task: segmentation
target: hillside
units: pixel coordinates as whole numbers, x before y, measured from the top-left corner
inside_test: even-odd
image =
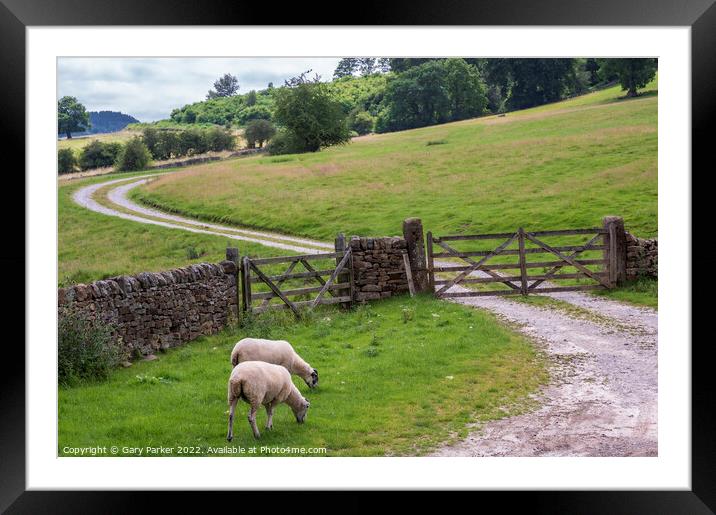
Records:
[[[329,241],[340,231],[350,234],[394,234],[406,216],[422,217],[425,227],[438,234],[513,230],[520,225],[536,229],[598,225],[605,214],[623,215],[628,228],[640,237],[657,235],[657,98],[655,81],[647,89],[647,94],[635,99],[624,99],[618,87],[538,108],[401,132],[361,137],[346,146],[329,148],[319,153],[243,159],[194,167],[163,177],[133,193],[136,199],[203,219],[290,232]]]
[[[131,123],[138,123],[139,121],[134,117],[120,112],[110,111],[89,111],[89,115],[91,127],[89,131],[72,133],[73,137],[116,132],[121,131]]]

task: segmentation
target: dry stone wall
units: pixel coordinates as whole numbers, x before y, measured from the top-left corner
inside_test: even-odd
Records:
[[[658,239],[645,239],[639,238],[627,232],[626,235],[626,276],[627,280],[634,280],[641,276],[658,278]]]
[[[177,346],[201,336],[215,333],[223,328],[237,311],[236,278],[236,265],[229,260],[218,264],[203,263],[157,273],[144,272],[134,276],[121,276],[95,282],[91,284],[80,284],[58,290],[58,309],[74,308],[90,319],[99,319],[114,326],[116,336],[120,336],[130,354],[135,355],[137,351],[144,355],[151,354],[157,350]]]
[[[405,238],[395,237],[369,238],[353,236],[350,241],[353,262],[354,284],[354,301],[361,302],[386,298],[391,296],[409,291],[403,255],[407,249]]]

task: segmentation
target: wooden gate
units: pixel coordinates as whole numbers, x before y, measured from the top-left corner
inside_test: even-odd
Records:
[[[516,232],[435,237],[428,231],[427,238],[428,271],[432,289],[438,297],[462,297],[560,292],[610,288],[608,231],[603,228],[575,229],[527,232],[521,227]],[[545,243],[546,239],[555,239],[555,242]],[[502,242],[494,247],[494,240]],[[464,247],[479,245],[477,249]],[[569,241],[575,239],[584,240],[579,242]]]
[[[240,272],[241,280],[241,297],[242,309],[247,312],[258,313],[274,308],[283,309],[291,309],[296,316],[300,317],[299,307],[308,306],[310,310],[322,304],[351,303],[353,296],[352,254],[350,247],[341,252],[287,256],[255,259],[246,256],[242,259]],[[318,269],[310,263],[331,260],[336,264],[329,268]],[[295,300],[297,296],[310,297],[314,292],[318,295],[307,300]],[[280,265],[289,265],[280,273],[275,273],[277,267],[284,268]],[[318,282],[317,286],[304,286],[308,282]],[[297,289],[296,282],[303,283]],[[297,269],[300,264],[304,271]],[[260,300],[259,306],[254,305]],[[326,275],[329,280],[323,280]]]

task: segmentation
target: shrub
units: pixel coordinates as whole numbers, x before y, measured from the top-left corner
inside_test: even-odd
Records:
[[[264,143],[272,138],[276,134],[276,130],[274,126],[270,121],[262,119],[255,120],[252,120],[247,126],[244,133],[244,138],[246,139],[248,148],[254,148],[258,144],[259,148],[263,147]]]
[[[83,148],[80,154],[79,163],[82,170],[104,167],[108,167],[113,165],[122,149],[121,143],[103,143],[98,140],[94,140],[88,145]]]
[[[60,313],[58,325],[58,381],[60,385],[70,386],[81,381],[93,381],[106,379],[110,371],[127,358],[126,352],[123,351],[121,341],[113,338],[111,326],[97,320],[89,320],[76,311],[69,309],[65,309]]]
[[[152,152],[154,159],[164,160],[179,156],[181,152],[181,148],[179,140],[179,134],[174,131],[160,131],[157,136],[157,141],[154,150]]]
[[[140,137],[134,137],[126,143],[117,159],[117,168],[122,171],[132,171],[145,169],[151,161],[151,154]]]
[[[189,129],[179,133],[179,155],[191,155],[200,154],[208,151],[208,148],[206,140],[201,131],[197,129]]]
[[[271,139],[266,148],[267,152],[272,155],[276,155],[296,153],[304,152],[305,150],[300,141],[297,140],[292,133],[283,130],[276,133],[276,135]]]
[[[375,123],[375,118],[369,113],[365,111],[359,111],[352,114],[350,118],[350,128],[354,131],[360,135],[368,134],[372,131]]]
[[[217,127],[209,129],[204,134],[206,146],[210,150],[216,151],[231,150],[235,147],[235,138],[231,132],[227,130]]]
[[[58,149],[58,173],[62,174],[66,173],[70,173],[74,172],[78,164],[77,158],[73,150],[69,148]]]

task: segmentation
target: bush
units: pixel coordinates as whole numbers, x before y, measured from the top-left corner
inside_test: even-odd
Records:
[[[195,129],[189,129],[179,133],[179,155],[185,155],[189,156],[203,153],[209,150],[206,140],[201,130]]]
[[[295,138],[293,134],[287,131],[283,130],[276,133],[276,134],[270,141],[266,147],[267,152],[271,155],[276,155],[296,153],[305,152],[305,149],[297,138]]]
[[[122,171],[132,171],[145,169],[151,161],[151,154],[140,137],[134,137],[126,143],[117,159],[117,168]]]
[[[73,150],[69,148],[58,149],[58,173],[61,174],[70,173],[74,172],[78,164],[78,161]]]
[[[94,140],[88,145],[83,148],[80,154],[79,163],[82,170],[113,166],[116,161],[118,156],[122,149],[121,143],[103,143],[98,140]]]
[[[70,386],[81,381],[93,381],[107,379],[109,372],[127,358],[127,354],[122,349],[121,341],[114,339],[112,335],[112,326],[97,320],[89,320],[73,310],[65,309],[60,313],[58,327],[58,381],[60,385]]]
[[[359,111],[352,114],[350,118],[350,128],[354,131],[360,135],[368,134],[372,131],[375,123],[375,118],[369,113],[365,111]]]
[[[154,149],[152,152],[154,159],[163,160],[169,159],[180,156],[181,152],[181,148],[179,140],[179,134],[174,131],[160,131],[157,136],[157,141]]]
[[[264,143],[272,138],[276,134],[276,130],[274,126],[270,121],[262,119],[250,121],[245,130],[244,137],[247,142],[247,146],[254,149],[257,143],[259,148],[263,147]]]
[[[233,150],[235,146],[235,138],[230,131],[217,127],[206,130],[204,134],[205,141],[208,148],[208,150],[218,151],[227,150]]]

